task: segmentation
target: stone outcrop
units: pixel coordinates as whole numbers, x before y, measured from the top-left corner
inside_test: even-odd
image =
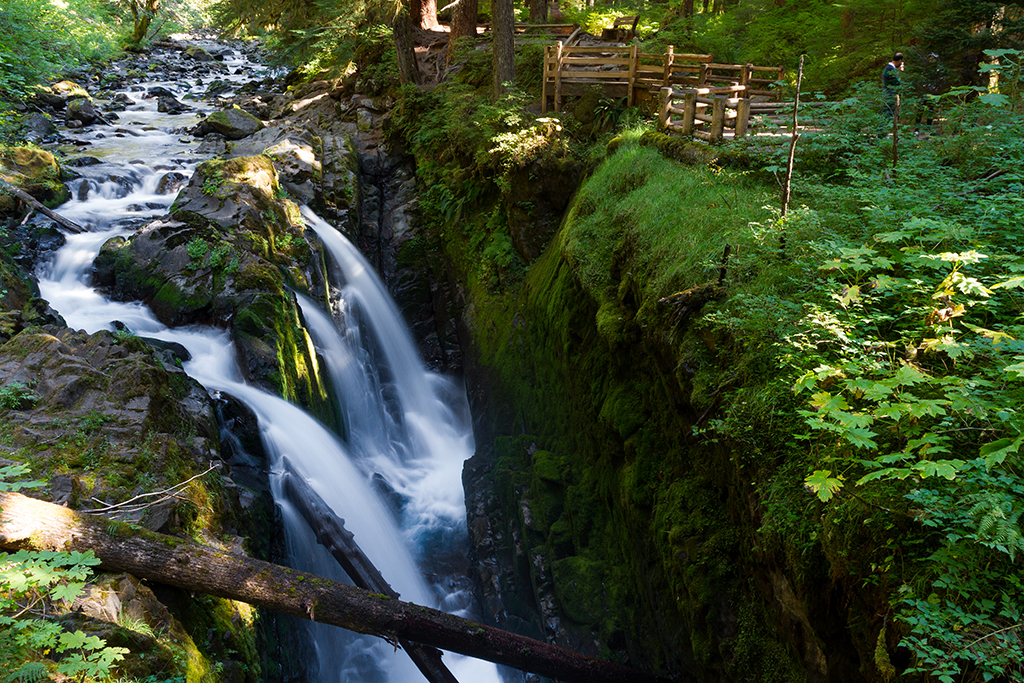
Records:
[[[39,493],[52,502],[82,510],[99,510],[109,517],[156,530],[199,538],[232,552],[243,553],[242,535],[254,535],[250,521],[241,511],[239,491],[220,456],[218,427],[207,392],[179,368],[171,351],[156,351],[137,337],[106,332],[87,334],[55,324],[20,331],[0,346],[0,390],[7,399],[0,406],[3,458],[29,462],[37,473],[50,473],[48,486]],[[67,625],[105,638],[108,645],[125,647],[149,657],[128,656],[121,672],[142,677],[174,671],[186,661],[196,680],[216,669],[240,672],[237,682],[255,681],[260,665],[251,628],[252,610],[227,600],[208,600],[210,619],[220,619],[221,644],[197,644],[166,605],[184,605],[188,596],[167,590],[159,598],[132,577],[98,575],[64,616]],[[199,475],[171,496],[137,499],[140,494],[167,489]]]
[[[213,113],[192,129],[192,133],[200,138],[216,132],[229,140],[238,140],[246,137],[263,128],[264,124],[256,117],[239,108],[233,107]]]
[[[250,380],[278,394],[307,406],[322,419],[333,423],[333,410],[312,344],[303,326],[291,289],[323,297],[324,289],[320,260],[304,237],[304,228],[295,203],[279,197],[278,175],[267,155],[210,161],[201,164],[164,219],[148,224],[128,239],[108,241],[96,262],[94,282],[119,300],[144,300],[162,322],[171,325],[228,323],[240,355],[241,366]]]

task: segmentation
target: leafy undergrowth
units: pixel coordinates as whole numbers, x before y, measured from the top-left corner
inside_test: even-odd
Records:
[[[875,665],[880,672],[902,660],[906,672],[928,674],[944,682],[1021,676],[1023,607],[1020,571],[1024,482],[1021,471],[1024,328],[1021,324],[1024,254],[1021,236],[1024,145],[1019,142],[1020,121],[1007,102],[997,107],[980,102],[947,110],[942,133],[918,143],[906,134],[898,167],[890,168],[891,141],[876,141],[869,124],[851,138],[849,129],[835,132],[853,146],[841,170],[797,180],[800,197],[810,206],[769,227],[788,262],[802,271],[803,299],[780,302],[774,293],[736,295],[700,322],[707,331],[725,333],[747,352],[762,347],[776,375],[759,390],[762,395],[796,395],[802,406],[770,417],[746,404],[749,394],[739,389],[705,437],[731,439],[747,433],[761,449],[782,449],[790,463],[805,462],[805,486],[819,498],[823,508],[809,511],[791,486],[790,506],[766,505],[762,528],[767,544],[781,544],[789,558],[805,556],[806,548],[820,543],[834,573],[862,594],[883,599],[864,637],[878,642]],[[769,419],[787,421],[791,434],[785,446],[757,436]],[[769,502],[794,470],[785,468],[759,486]],[[792,506],[822,520],[793,518]],[[821,149],[831,143],[826,135],[811,144]]]

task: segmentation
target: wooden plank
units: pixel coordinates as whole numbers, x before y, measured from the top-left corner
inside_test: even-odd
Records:
[[[563,80],[619,80],[624,82],[628,82],[628,72],[624,71],[608,71],[568,70],[564,69],[560,71]]]
[[[607,53],[612,53],[629,54],[631,48],[623,48],[612,46],[593,47],[589,46],[574,46],[569,48],[565,48],[565,52],[568,54],[584,54]]]
[[[668,87],[660,88],[659,95],[660,99],[659,102],[658,129],[662,130],[666,129],[670,120],[670,114],[673,110],[672,104],[673,96],[672,89]]]
[[[633,106],[634,100],[634,88],[636,79],[637,57],[640,48],[634,43],[631,47],[631,57],[628,80],[629,90],[627,97],[627,107]]]
[[[751,101],[748,99],[741,99],[737,106],[737,115],[735,123],[735,138],[741,138],[747,135],[749,119]]]
[[[691,62],[710,63],[712,59],[712,54],[679,53],[674,55],[674,62]]]
[[[702,130],[694,129],[692,132],[692,136],[699,139],[710,142],[712,138],[710,133]]]
[[[564,57],[562,61],[563,65],[589,66],[614,65],[629,66],[633,62],[627,57],[604,57],[598,58]]]
[[[555,69],[554,102],[554,109],[556,113],[560,111],[562,92],[562,86],[561,82],[562,74],[563,45],[561,41],[557,41],[555,47],[555,56],[554,54],[556,68]]]
[[[710,132],[712,137],[712,141],[720,143],[724,136],[725,117],[726,103],[724,98],[716,98],[713,108],[712,118]]]

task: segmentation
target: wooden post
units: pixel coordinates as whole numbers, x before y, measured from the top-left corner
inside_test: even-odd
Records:
[[[627,107],[633,106],[634,100],[634,89],[637,67],[639,59],[639,47],[636,43],[632,43],[630,53],[630,60],[628,80],[628,84]]]
[[[674,46],[667,45],[664,64],[663,86],[669,86],[671,80],[672,68],[674,60]]]
[[[748,128],[748,123],[750,112],[750,106],[751,102],[749,98],[742,98],[737,103],[736,107],[737,115],[735,121],[735,138],[742,138],[747,134]]]
[[[555,76],[554,99],[554,112],[560,112],[561,98],[561,82],[562,60],[562,53],[563,45],[561,41],[557,41],[555,47]]]
[[[744,86],[748,85],[751,76],[752,70],[752,63],[747,63],[742,67],[740,74],[740,79],[739,84]]]
[[[701,86],[705,85],[707,78],[707,74],[708,68],[707,63],[701,63],[699,67],[698,78],[698,86]]]
[[[667,130],[670,119],[670,114],[669,110],[672,102],[672,88],[668,87],[664,87],[660,89],[660,96],[658,120],[658,130]]]
[[[712,144],[722,142],[724,135],[725,115],[726,111],[727,97],[715,96],[713,100],[712,113],[712,117],[710,133]]]
[[[685,136],[692,136],[695,123],[696,105],[697,92],[690,90],[685,92],[684,97],[684,113],[681,133]]]
[[[541,113],[543,114],[547,112],[548,83],[550,59],[551,61],[552,46],[546,46],[544,55],[542,71],[542,104]]]

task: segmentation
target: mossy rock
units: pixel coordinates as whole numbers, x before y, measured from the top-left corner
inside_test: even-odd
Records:
[[[61,181],[61,169],[55,157],[48,151],[33,147],[0,147],[0,178],[18,187],[51,208],[60,205],[70,197],[70,192]],[[0,213],[12,213],[14,208],[4,193],[0,188]]]
[[[580,624],[598,625],[604,617],[605,609],[603,591],[605,570],[603,564],[583,557],[575,556],[556,561],[552,564],[556,593],[562,607],[568,616]]]
[[[213,113],[200,124],[200,129],[196,132],[216,132],[221,134],[229,140],[240,140],[263,128],[264,124],[257,118],[239,108],[235,107]]]
[[[707,165],[713,163],[719,156],[719,152],[706,145],[690,140],[652,131],[648,131],[641,136],[639,141],[641,145],[651,146],[659,150],[663,156],[690,165]]]

